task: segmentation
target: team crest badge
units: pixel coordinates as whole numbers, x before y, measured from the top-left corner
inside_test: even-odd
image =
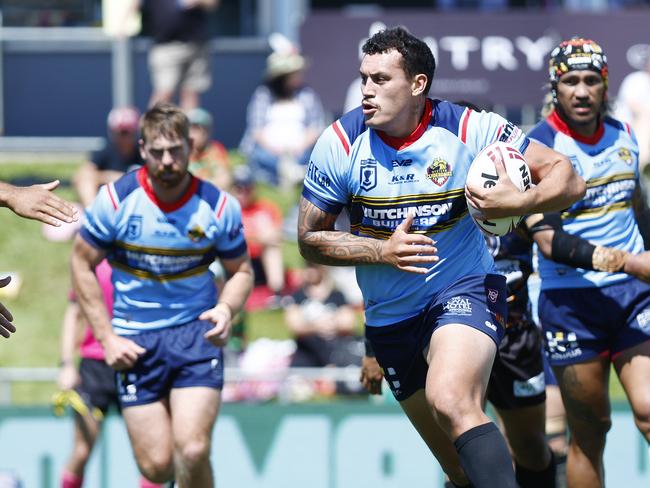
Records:
[[[360,162],[360,188],[365,191],[369,191],[377,186],[377,161],[373,159],[365,159]]]
[[[428,166],[427,171],[427,178],[431,180],[435,184],[438,186],[443,186],[448,180],[450,176],[452,176],[451,166],[444,159],[440,158],[435,158],[432,163]]]
[[[488,295],[487,293],[488,298],[492,303],[496,303],[496,301],[498,297],[498,291],[493,289],[488,289]]]
[[[206,235],[204,231],[200,226],[196,225],[193,228],[188,231],[188,236],[193,242],[197,242],[206,237]]]
[[[142,232],[142,216],[130,216],[127,223],[127,237],[132,240],[137,239],[141,236]]]
[[[620,148],[618,151],[618,155],[627,165],[631,165],[633,160],[632,161],[632,156],[631,151],[627,148]]]

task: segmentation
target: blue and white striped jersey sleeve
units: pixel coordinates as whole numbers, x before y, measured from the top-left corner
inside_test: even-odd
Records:
[[[247,251],[247,246],[244,235],[241,206],[236,198],[224,191],[215,209],[218,228],[218,232],[215,244],[216,251],[218,256],[223,259],[234,259],[243,256]]]
[[[115,227],[118,203],[115,190],[112,183],[102,186],[99,192],[93,203],[86,211],[84,218],[84,222],[80,232],[81,237],[88,243],[97,248],[105,249],[111,246],[115,238],[116,226]]]
[[[302,196],[320,209],[327,213],[336,214],[340,213],[343,207],[348,204],[349,198],[350,167],[348,153],[350,149],[349,144],[338,127],[339,133],[335,131],[335,124],[331,124],[323,133],[318,140],[313,150],[305,177]]]

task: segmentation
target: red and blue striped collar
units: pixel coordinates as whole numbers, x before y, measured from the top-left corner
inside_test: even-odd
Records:
[[[605,128],[601,119],[594,134],[590,136],[584,136],[572,130],[566,122],[555,109],[546,119],[549,125],[554,129],[562,133],[583,144],[594,145],[598,143],[604,134]]]

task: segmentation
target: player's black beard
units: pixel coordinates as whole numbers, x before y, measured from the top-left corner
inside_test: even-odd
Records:
[[[156,172],[153,177],[158,185],[164,188],[173,188],[179,185],[182,181],[185,175],[178,172],[174,171],[161,170]]]

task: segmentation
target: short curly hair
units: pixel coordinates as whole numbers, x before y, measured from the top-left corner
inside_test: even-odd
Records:
[[[369,55],[385,53],[393,49],[397,51],[401,54],[403,59],[402,64],[404,71],[409,77],[413,77],[419,74],[425,74],[427,77],[427,83],[424,94],[428,93],[435,73],[436,64],[434,56],[427,44],[420,39],[414,36],[405,28],[401,26],[397,26],[379,31],[367,40],[362,47],[362,52]]]

